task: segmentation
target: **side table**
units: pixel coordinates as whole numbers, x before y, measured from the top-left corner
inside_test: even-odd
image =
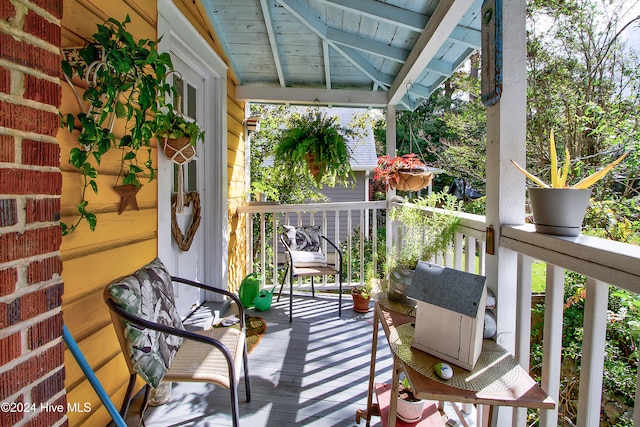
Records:
[[[373,403],[377,340],[380,323],[382,326],[388,343],[392,349],[393,359],[393,369],[390,396],[397,396],[400,370],[404,372],[410,383],[415,396],[422,399],[440,402],[459,402],[480,405],[521,407],[541,409],[554,409],[555,403],[548,395],[513,358],[505,349],[490,341],[492,352],[497,348],[501,353],[495,364],[508,364],[518,370],[515,382],[501,388],[496,382],[496,387],[491,387],[492,383],[501,379],[484,378],[489,386],[478,391],[450,386],[441,381],[419,372],[410,366],[396,352],[390,338],[398,339],[398,328],[405,324],[414,322],[415,318],[387,307],[376,300],[374,310],[373,332],[367,404],[366,410],[359,410],[356,415],[356,419],[364,418],[368,427],[370,423],[373,414],[388,415],[388,419],[383,419],[383,426],[396,427],[397,399],[389,398],[388,408],[377,408]],[[478,379],[487,374],[477,367],[468,376]],[[492,412],[490,409],[485,421],[490,425]],[[454,371],[463,369],[453,366]]]

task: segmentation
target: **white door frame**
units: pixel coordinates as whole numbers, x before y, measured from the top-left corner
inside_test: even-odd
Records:
[[[197,231],[205,234],[204,252],[205,262],[204,278],[199,279],[220,288],[227,289],[228,266],[227,167],[227,67],[211,47],[200,35],[171,0],[158,0],[158,37],[162,37],[158,50],[174,54],[178,53],[181,59],[204,77],[204,110],[208,119],[205,128],[205,139],[206,149],[201,163],[204,167],[204,187],[200,190],[204,226]],[[172,163],[159,152],[158,160],[158,254],[172,274],[176,271],[173,262],[171,239],[171,197]],[[207,295],[207,299],[213,299],[213,295]]]

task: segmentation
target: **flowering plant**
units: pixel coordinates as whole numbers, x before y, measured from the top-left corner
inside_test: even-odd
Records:
[[[400,180],[399,172],[403,170],[417,170],[422,172],[426,170],[426,165],[420,160],[416,154],[411,153],[391,158],[389,155],[380,156],[378,159],[378,164],[374,171],[374,180],[383,182],[387,188],[399,184]]]
[[[568,149],[565,149],[565,163],[562,169],[558,168],[557,163],[557,157],[553,129],[550,134],[551,173],[551,185],[547,184],[534,175],[528,172],[514,161],[511,160],[515,167],[527,177],[542,188],[561,188],[586,189],[605,176],[610,170],[624,159],[628,153],[625,153],[619,158],[602,169],[583,179],[577,183],[570,187],[566,183],[570,165],[570,155]]]

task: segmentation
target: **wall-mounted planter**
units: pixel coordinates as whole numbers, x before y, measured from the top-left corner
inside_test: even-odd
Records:
[[[528,188],[531,210],[533,215],[536,231],[540,233],[567,236],[576,236],[580,235],[584,218],[591,194],[591,189],[553,188]]]

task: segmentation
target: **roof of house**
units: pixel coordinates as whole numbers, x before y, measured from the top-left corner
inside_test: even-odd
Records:
[[[362,135],[358,137],[347,137],[346,140],[351,156],[351,168],[355,171],[372,171],[377,165],[377,158],[374,135],[370,121],[367,121],[367,127],[362,131]],[[348,124],[353,120],[355,115],[359,114],[362,110],[351,108],[332,107],[334,108],[321,108],[329,116],[334,116],[338,117],[340,125],[348,128]]]

